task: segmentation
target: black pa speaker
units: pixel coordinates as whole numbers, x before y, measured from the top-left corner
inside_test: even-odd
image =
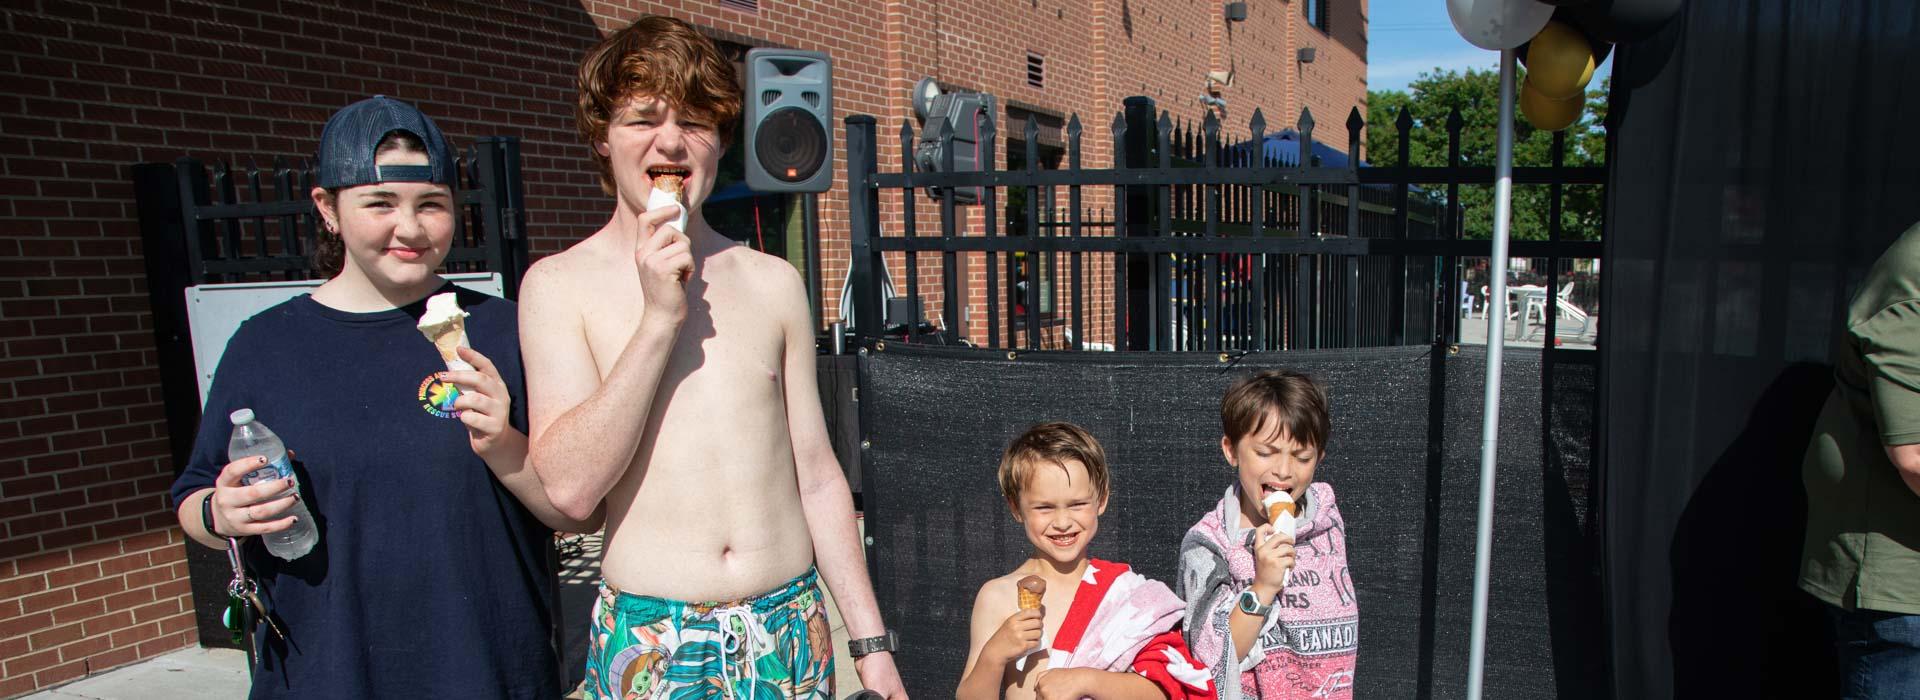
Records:
[[[751,189],[763,192],[823,193],[829,190],[833,179],[832,102],[831,59],[823,52],[758,47],[747,52],[744,125],[746,181]]]

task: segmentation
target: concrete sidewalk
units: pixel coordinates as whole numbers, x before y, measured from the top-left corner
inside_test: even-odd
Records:
[[[1584,325],[1580,320],[1562,315],[1556,322],[1556,336],[1563,349],[1595,350],[1600,329],[1600,317],[1594,313]],[[1542,348],[1546,342],[1545,325],[1537,321],[1529,322],[1518,319],[1506,319],[1503,324],[1505,343],[1506,347],[1523,347]],[[1462,345],[1486,345],[1488,338],[1488,321],[1484,313],[1476,311],[1472,314],[1463,314],[1459,320]]]
[[[181,650],[76,681],[24,697],[36,700],[107,700],[213,698],[245,698],[250,687],[244,651],[229,649],[205,649],[196,647]]]
[[[250,687],[245,654],[240,650],[188,648],[82,679],[24,697],[30,700],[183,700],[209,698],[245,698]],[[580,555],[564,560],[559,580],[563,624],[562,645],[569,676],[563,680],[575,690],[566,697],[581,698],[578,686],[583,674],[592,606],[597,596],[602,537],[598,534],[582,537]],[[827,610],[835,648],[836,694],[844,698],[861,688],[853,663],[845,648],[846,632],[829,592]],[[864,521],[859,526],[864,536]]]

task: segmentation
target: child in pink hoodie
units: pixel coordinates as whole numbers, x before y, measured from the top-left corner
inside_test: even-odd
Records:
[[[1184,633],[1195,656],[1211,668],[1219,698],[1352,698],[1358,633],[1358,606],[1347,564],[1345,528],[1330,485],[1312,481],[1331,432],[1325,392],[1308,376],[1285,370],[1267,370],[1235,382],[1223,398],[1221,450],[1237,476],[1216,506],[1189,529],[1180,546],[1178,592],[1186,602]],[[1286,492],[1296,504],[1296,531],[1290,538],[1271,522],[1262,502],[1277,499],[1276,492]]]

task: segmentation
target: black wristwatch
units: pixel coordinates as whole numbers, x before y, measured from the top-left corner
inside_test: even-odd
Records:
[[[213,493],[209,493],[202,501],[201,513],[204,527],[208,534],[215,537],[225,537],[216,531],[211,501],[213,497]]]
[[[899,646],[896,633],[890,629],[882,636],[854,639],[848,641],[848,648],[850,656],[857,659],[873,653],[884,652],[898,652]]]

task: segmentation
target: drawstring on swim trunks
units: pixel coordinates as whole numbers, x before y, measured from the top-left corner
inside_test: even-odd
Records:
[[[758,683],[757,661],[761,655],[772,650],[773,641],[759,618],[748,605],[715,608],[713,614],[722,636],[722,650],[721,669],[726,694],[729,699],[734,697],[736,679],[730,670],[734,653],[744,648],[745,669],[745,679],[752,683]],[[744,634],[735,629],[735,621],[744,630]]]

